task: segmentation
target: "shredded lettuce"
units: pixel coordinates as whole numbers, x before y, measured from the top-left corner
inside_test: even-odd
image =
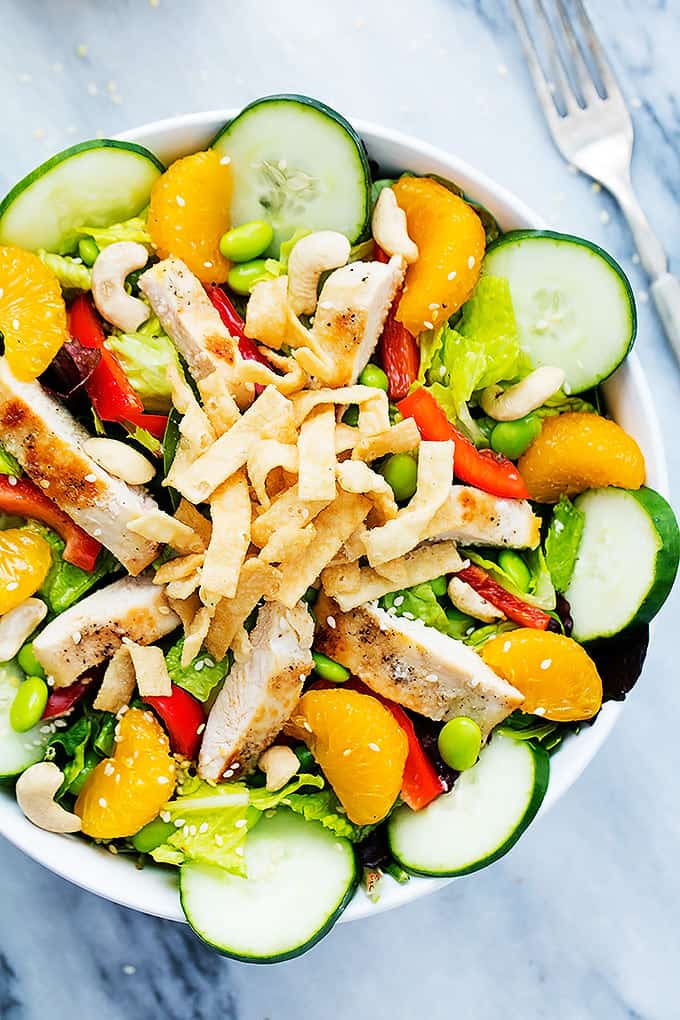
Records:
[[[250,788],[243,782],[225,783],[214,786],[195,777],[188,778],[182,785],[178,796],[165,805],[161,818],[175,823],[175,830],[165,842],[150,853],[157,862],[179,865],[188,861],[216,865],[228,871],[246,877],[244,845],[247,834],[259,820],[263,811],[273,809],[303,786],[323,787],[325,781],[319,776],[300,774],[279,791],[273,792],[258,788]]]
[[[135,242],[147,245],[151,245],[151,238],[147,228],[147,209],[137,216],[121,222],[105,227],[83,225],[78,228],[79,234],[92,237],[100,249],[104,248],[113,243],[123,241]]]
[[[11,454],[0,444],[0,474],[7,475],[14,477],[20,477],[22,473],[21,467],[15,457]]]
[[[135,334],[115,333],[108,338],[107,345],[121,364],[131,384],[143,402],[145,410],[154,413],[167,413],[171,407],[171,388],[168,378],[168,369],[172,366],[180,367],[176,349],[160,326],[158,319],[154,317]]]
[[[41,249],[37,253],[40,259],[56,276],[63,290],[74,290],[87,291],[91,289],[91,271],[81,260],[45,251]]]
[[[199,700],[205,702],[210,696],[215,687],[220,683],[229,672],[231,661],[228,656],[218,663],[207,653],[202,652],[186,667],[181,666],[181,657],[184,644],[184,638],[180,638],[169,650],[166,654],[166,664],[170,678],[173,683],[187,691]]]
[[[101,549],[94,569],[91,573],[73,564],[67,563],[63,558],[64,542],[62,538],[50,529],[36,521],[30,521],[25,527],[37,533],[47,541],[52,550],[52,565],[40,589],[40,593],[52,611],[57,614],[62,612],[71,606],[104,577],[118,568],[119,564],[108,550]]]
[[[567,590],[574,570],[585,522],[585,515],[573,505],[566,496],[562,496],[554,509],[545,543],[545,560],[555,589],[561,593]]]
[[[280,802],[309,821],[318,821],[336,836],[348,839],[353,842],[360,842],[375,826],[359,826],[351,822],[347,817],[333,791],[329,789],[325,789],[312,793],[291,793]]]

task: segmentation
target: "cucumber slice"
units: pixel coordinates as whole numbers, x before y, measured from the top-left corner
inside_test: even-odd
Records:
[[[309,230],[332,229],[344,234],[354,244],[367,230],[370,212],[370,172],[364,146],[350,124],[338,113],[318,101],[299,95],[275,95],[254,101],[218,133],[212,144],[221,155],[230,158],[233,174],[232,222],[235,226],[252,220],[265,219],[273,225],[274,237],[268,253],[277,258],[281,242],[289,239],[298,227]]]
[[[388,820],[388,840],[391,852],[401,866],[413,874],[431,876],[457,876],[477,871],[503,856],[516,842],[535,816],[546,792],[549,778],[549,757],[544,750],[497,732],[482,752],[476,765],[459,777],[450,793],[442,795],[421,811],[415,812],[404,806],[397,809]]]
[[[509,231],[489,248],[484,261],[484,272],[508,278],[519,333],[520,345],[535,367],[549,365],[561,367],[565,373],[568,392],[580,393],[594,386],[609,376],[627,356],[634,342],[637,326],[635,303],[629,281],[616,261],[598,246],[581,238],[549,231]]]
[[[647,623],[656,615],[668,596],[677,572],[680,553],[680,534],[674,512],[664,498],[651,489],[628,490],[611,488],[589,490],[574,501],[575,505],[585,516],[584,528],[570,585],[565,593],[574,623],[573,637],[580,642],[615,635],[632,624]]]
[[[331,928],[351,899],[358,881],[356,858],[350,841],[335,837],[318,822],[309,822],[285,809],[279,809],[272,818],[263,817],[246,839],[245,856],[248,878],[241,878],[214,866],[187,863],[180,868],[180,893],[182,906],[189,924],[201,938],[224,955],[253,963],[277,962],[298,956],[322,938]]]
[[[14,660],[0,664],[0,780],[6,780],[17,776],[31,765],[43,759],[45,746],[50,737],[49,733],[40,733],[41,724],[24,733],[17,733],[11,726],[9,718],[11,706],[18,688],[24,677],[23,672]]]
[[[13,188],[0,204],[0,243],[18,246],[33,251],[41,249],[62,254],[74,252],[79,236],[79,226],[108,226],[136,215],[148,204],[152,185],[164,170],[162,163],[148,150],[138,144],[108,139],[101,139],[80,143],[57,154],[30,173]]]

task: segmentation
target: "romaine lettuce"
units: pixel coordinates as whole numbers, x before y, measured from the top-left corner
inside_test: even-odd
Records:
[[[313,793],[295,793],[287,795],[281,803],[310,821],[319,821],[326,828],[337,836],[348,839],[353,842],[360,842],[374,827],[370,825],[364,826],[359,826],[351,822],[344,812],[335,794],[329,789],[324,789]]]
[[[585,523],[585,516],[566,496],[562,496],[554,509],[545,543],[545,559],[555,589],[561,593],[567,590],[574,568]]]
[[[147,245],[151,245],[151,238],[147,228],[147,211],[145,210],[140,215],[106,227],[99,227],[84,225],[78,228],[81,235],[92,237],[100,249],[104,248],[113,243],[124,241],[135,242]]]
[[[14,477],[20,477],[22,473],[21,467],[15,457],[5,450],[0,443],[0,474],[7,475]]]
[[[91,270],[79,260],[70,257],[56,254],[40,249],[37,254],[40,259],[56,276],[63,290],[74,290],[87,291],[91,289]]]
[[[63,560],[64,541],[55,532],[36,521],[30,521],[25,527],[37,533],[47,541],[52,550],[52,565],[40,589],[40,593],[52,611],[57,614],[63,612],[77,601],[106,575],[119,568],[119,564],[108,550],[101,549],[94,571],[89,572]]]
[[[171,407],[171,388],[168,378],[168,369],[172,366],[180,367],[176,349],[170,340],[165,334],[156,318],[152,318],[135,334],[115,333],[108,338],[107,345],[116,356],[131,384],[143,402],[145,410],[154,413],[167,413]]]
[[[186,668],[181,665],[181,657],[184,644],[184,638],[180,638],[169,650],[166,654],[166,664],[171,681],[185,690],[202,702],[207,700],[218,683],[222,681],[229,671],[231,663],[229,655],[217,664],[212,657],[206,653],[201,652]]]

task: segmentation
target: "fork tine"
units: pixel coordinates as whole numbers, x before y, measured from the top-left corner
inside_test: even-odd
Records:
[[[589,50],[599,73],[607,97],[623,97],[612,69],[582,0],[574,0],[574,5],[588,44]]]
[[[559,20],[566,39],[567,45],[573,64],[572,69],[579,87],[583,99],[586,104],[597,101],[600,97],[582,53],[580,45],[573,28],[565,5],[564,0],[557,0],[557,8]]]
[[[554,31],[547,14],[542,0],[535,0],[535,5],[538,18],[546,43],[549,55],[551,71],[555,85],[559,90],[567,112],[574,113],[580,108],[566,74],[559,51]]]
[[[543,72],[539,58],[531,37],[527,22],[519,0],[511,0],[511,12],[525,55],[536,92],[543,108],[550,127],[554,130],[557,126],[560,119],[551,90]]]

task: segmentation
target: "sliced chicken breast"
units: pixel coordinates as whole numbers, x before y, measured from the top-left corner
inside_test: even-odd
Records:
[[[468,486],[454,485],[446,502],[435,515],[427,529],[425,538],[438,541],[451,540],[463,545],[483,545],[519,548],[534,548],[538,545],[540,536],[540,519],[534,514],[528,501],[500,498]]]
[[[33,642],[35,654],[48,676],[53,677],[55,687],[67,687],[88,670],[114,655],[125,637],[144,645],[152,644],[179,626],[180,620],[169,605],[162,586],[155,585],[150,578],[134,578],[126,577],[99,590],[82,600],[49,623]]]
[[[354,262],[332,272],[322,287],[311,332],[313,348],[321,363],[312,372],[325,385],[336,387],[355,383],[376,347],[388,312],[403,278],[403,263],[398,257],[386,264],[378,262]]]
[[[485,740],[494,728],[524,701],[523,695],[493,672],[471,648],[418,621],[392,615],[368,604],[348,613],[327,614],[328,603],[316,614],[320,626],[315,639],[315,648],[344,665],[377,693],[431,719],[444,721],[460,715],[468,716],[477,722]]]
[[[133,576],[139,573],[158,555],[159,544],[127,531],[128,522],[150,510],[157,509],[155,502],[142,487],[133,487],[109,474],[84,452],[83,445],[90,436],[63,406],[49,395],[38,382],[21,382],[14,377],[5,358],[0,358],[0,434],[4,447],[14,455],[32,480],[64,511],[90,535],[104,544]]]
[[[230,335],[199,280],[179,258],[170,257],[149,268],[139,279],[139,288],[147,297],[162,326],[185,360],[193,377],[199,381],[218,369],[224,376],[229,390],[242,408],[248,406],[254,397],[254,386],[239,381],[238,370],[241,359],[237,339]]]
[[[261,753],[271,744],[293,712],[299,698],[304,681],[312,668],[311,648],[314,628],[312,617],[303,602],[291,610],[278,603],[267,603],[260,610],[256,625],[249,635],[251,648],[248,655],[233,666],[212,708],[207,722],[199,755],[198,771],[202,778],[217,781],[224,776],[242,776],[254,768]]]

